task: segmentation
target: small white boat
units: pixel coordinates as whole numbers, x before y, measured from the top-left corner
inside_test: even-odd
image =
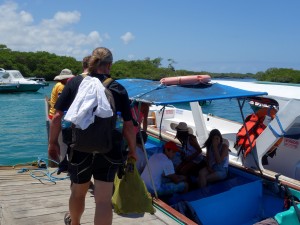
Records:
[[[44,85],[45,86],[49,86],[49,83],[44,79],[46,78],[34,77],[29,77],[24,79],[32,80]]]
[[[45,84],[37,82],[37,81],[26,79],[23,76],[18,70],[5,70],[1,68],[0,69],[0,93],[19,92],[35,92],[39,90],[40,88],[45,86]]]

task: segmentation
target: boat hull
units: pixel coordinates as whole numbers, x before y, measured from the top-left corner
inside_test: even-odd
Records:
[[[229,167],[229,173],[226,179],[214,183],[210,183],[207,187],[193,189],[186,193],[178,193],[172,196],[163,196],[163,200],[166,204],[165,208],[172,208],[187,217],[191,220],[198,224],[207,224],[211,225],[218,224],[232,225],[249,224],[253,224],[268,218],[275,218],[279,225],[300,224],[293,206],[288,206],[284,209],[283,187],[283,183],[263,175],[259,175],[254,171],[241,167],[229,166]],[[157,136],[149,136],[145,146],[146,153],[149,159],[154,153],[161,153],[163,150],[162,145],[163,141]],[[290,187],[290,191],[296,198],[300,197],[299,185],[296,189]],[[191,182],[195,181],[195,177],[191,176]],[[218,216],[216,218],[216,212],[218,212]]]
[[[9,84],[1,84],[0,87],[0,93],[3,93],[12,92],[17,89],[17,85]]]
[[[12,84],[8,84],[6,85],[0,85],[0,93],[5,93],[22,92],[37,92],[40,88],[44,86],[45,85],[39,84],[18,84],[16,85]]]

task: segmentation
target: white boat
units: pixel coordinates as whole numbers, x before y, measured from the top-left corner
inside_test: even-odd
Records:
[[[49,83],[44,79],[46,78],[36,77],[27,77],[29,78],[24,78],[26,79],[35,81],[41,84],[43,84],[43,86],[49,86]]]
[[[155,130],[160,130],[162,135],[167,134],[175,137],[175,132],[170,126],[172,123],[177,124],[183,121],[187,123],[194,131],[201,146],[206,139],[209,131],[215,128],[219,129],[224,137],[230,141],[230,160],[232,163],[260,170],[265,173],[271,172],[278,173],[289,178],[300,180],[300,87],[294,86],[285,86],[265,84],[259,84],[248,82],[220,81],[215,81],[210,85],[227,85],[227,87],[239,87],[245,90],[250,90],[255,92],[264,91],[260,94],[266,99],[273,100],[273,107],[277,106],[278,110],[276,117],[256,140],[256,145],[253,151],[255,158],[251,156],[244,158],[242,154],[237,155],[237,150],[233,147],[236,140],[236,135],[243,124],[210,114],[203,114],[201,107],[197,101],[192,102],[190,99],[191,110],[186,110],[173,107],[168,104],[164,104],[164,110],[159,102],[153,102],[151,103],[159,106],[152,106],[150,112],[155,118],[155,126],[148,129],[155,133]],[[188,98],[200,101],[209,100],[213,100],[213,104],[218,104],[217,100],[223,98],[221,93],[209,93],[198,97],[191,96]],[[273,158],[268,157],[268,165],[262,165],[262,158],[281,137],[283,139],[277,149],[276,154]],[[247,100],[239,96],[238,102],[245,101],[251,103],[251,96],[246,96]],[[170,97],[165,95],[165,97],[172,105]],[[183,102],[184,96],[183,95],[181,100],[172,103]],[[226,98],[233,100],[234,96],[227,96]],[[252,97],[257,103],[260,100]],[[267,91],[273,95],[265,95]],[[137,98],[143,99],[143,95]],[[241,112],[237,106],[237,112]],[[221,91],[216,88],[215,91]],[[178,93],[183,93],[178,90]]]
[[[23,76],[18,70],[5,70],[1,68],[0,69],[0,93],[15,92],[35,92],[39,90],[40,88],[45,86],[45,84],[37,82],[37,81],[26,79]]]
[[[278,224],[300,224],[300,213],[297,206],[291,207],[289,212],[280,212],[275,210],[278,206],[274,198],[268,195],[264,195],[266,191],[266,182],[270,181],[286,185],[296,195],[300,190],[300,147],[299,143],[300,135],[300,109],[299,88],[291,95],[283,97],[278,93],[279,87],[275,88],[272,96],[268,94],[267,86],[253,87],[248,83],[236,84],[241,89],[235,88],[233,83],[225,85],[218,82],[212,82],[206,85],[186,86],[165,86],[155,81],[136,79],[117,80],[126,88],[131,99],[152,104],[150,109],[149,120],[153,120],[153,125],[149,125],[148,132],[158,140],[164,141],[169,140],[174,140],[175,131],[171,129],[171,124],[177,124],[182,121],[187,123],[196,135],[201,147],[207,138],[209,131],[217,127],[230,144],[230,159],[231,173],[236,174],[236,170],[255,175],[254,182],[230,186],[230,188],[208,196],[199,190],[171,199],[172,203],[178,203],[179,200],[188,201],[204,224],[252,224],[261,220],[265,216],[276,217]],[[242,107],[249,102],[260,102],[262,108],[269,104],[278,110],[275,117],[257,138],[252,150],[246,157],[235,148],[236,135],[243,124],[213,115],[203,114],[199,101],[211,101],[216,105],[220,99],[236,99],[238,103],[237,111],[244,117]],[[268,165],[263,165],[263,160],[279,139],[281,141],[274,157],[268,157]],[[171,105],[177,103],[190,103],[191,110],[178,109]],[[256,216],[261,218],[248,217],[247,212],[255,209],[261,208]],[[234,217],[239,217],[239,211],[246,217],[239,221]],[[214,207],[218,210],[221,219],[216,219]],[[249,194],[257,191],[259,192],[256,197]],[[222,190],[222,182],[215,189]],[[245,202],[241,203],[239,198],[245,198]],[[276,211],[263,214],[271,209]],[[237,210],[230,216],[233,208]],[[289,87],[284,91],[287,95]],[[157,148],[153,152],[162,151]],[[272,101],[265,101],[268,97]],[[223,209],[227,213],[220,213]],[[257,198],[263,200],[253,201]],[[203,149],[204,155],[207,150]],[[206,194],[211,191],[205,190]],[[231,205],[222,204],[226,202]],[[241,176],[245,178],[245,173]]]
[[[221,80],[217,80],[217,79],[213,81],[216,82],[220,84],[227,85],[238,88],[246,90],[257,91],[264,91],[268,93],[268,96],[291,99],[300,99],[300,84],[277,83],[273,82],[269,82],[251,81],[253,82],[245,81],[239,81]]]

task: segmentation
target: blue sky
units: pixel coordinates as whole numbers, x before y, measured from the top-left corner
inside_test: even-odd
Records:
[[[18,0],[12,1],[0,0],[0,44],[6,44],[11,50],[22,51],[48,51],[55,54],[71,56],[79,60],[90,53],[95,47],[103,46],[112,50],[115,60],[141,60],[147,57],[153,58],[162,57],[163,67],[168,65],[167,59],[175,60],[174,68],[196,71],[254,73],[265,70],[272,67],[300,69],[300,0],[161,0],[106,0]]]

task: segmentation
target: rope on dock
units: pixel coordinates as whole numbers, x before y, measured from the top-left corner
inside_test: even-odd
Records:
[[[36,162],[32,163],[24,164],[27,165],[31,166],[35,166],[38,168],[32,168],[26,167],[19,169],[17,173],[19,173],[30,172],[30,176],[36,179],[42,183],[44,182],[42,181],[50,182],[54,184],[56,184],[56,182],[62,180],[69,179],[69,176],[63,176],[65,177],[57,176],[53,175],[56,174],[57,174],[58,168],[53,171],[50,171],[47,163],[45,162],[51,161],[56,164],[58,165],[59,163],[51,159],[47,158],[38,157],[38,159]],[[20,165],[15,165],[14,168],[21,165],[25,165],[23,164],[18,164]]]

